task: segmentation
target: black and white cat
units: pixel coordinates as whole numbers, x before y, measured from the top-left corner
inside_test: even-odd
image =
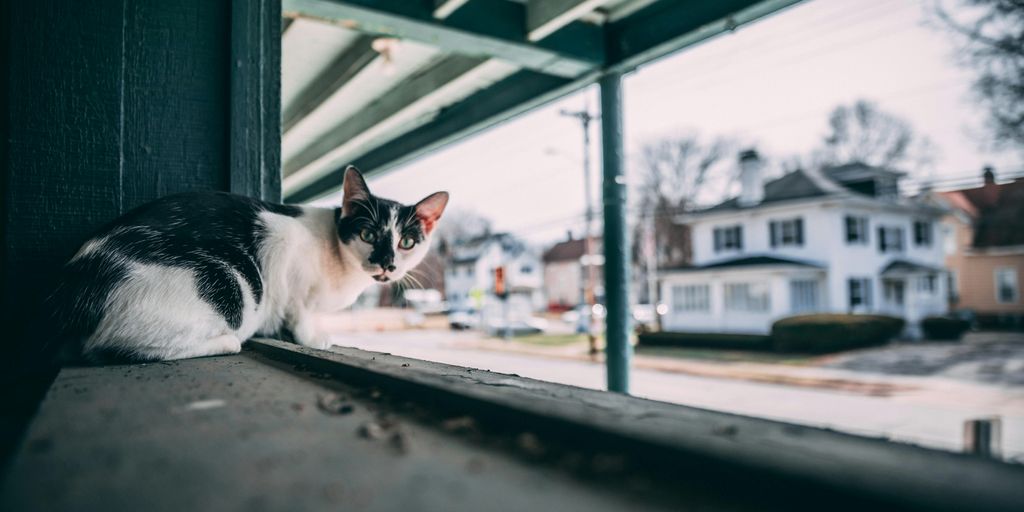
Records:
[[[301,345],[322,349],[331,346],[331,339],[317,328],[313,314],[340,310],[352,304],[369,285],[399,280],[422,260],[429,248],[430,237],[448,201],[447,192],[436,192],[411,207],[372,195],[359,171],[350,166],[344,174],[342,207],[329,209],[274,204],[225,193],[188,193],[163,198],[133,210],[87,241],[65,267],[65,277],[54,295],[53,309],[61,339],[87,360],[110,356],[133,360],[168,360],[240,352],[241,344],[254,335],[274,335],[287,328]]]

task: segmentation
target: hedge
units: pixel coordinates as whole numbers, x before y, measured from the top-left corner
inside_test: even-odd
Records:
[[[921,321],[921,326],[926,338],[933,340],[959,340],[970,327],[970,322],[964,319],[949,317],[927,317]]]
[[[771,338],[766,335],[732,334],[726,333],[708,333],[662,332],[654,332],[642,333],[638,335],[638,343],[643,346],[668,346],[702,348],[736,349],[743,350],[769,350],[771,346]]]
[[[778,352],[826,353],[885,344],[901,332],[905,322],[900,318],[878,315],[829,314],[812,314],[788,317],[778,320],[772,326],[772,346]]]

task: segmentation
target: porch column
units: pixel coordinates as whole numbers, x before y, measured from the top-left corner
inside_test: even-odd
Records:
[[[631,353],[629,288],[631,267],[628,236],[626,228],[626,181],[623,168],[622,116],[621,99],[621,73],[608,73],[600,79],[603,172],[603,201],[605,272],[606,322],[606,347],[607,383],[609,391],[628,393]]]

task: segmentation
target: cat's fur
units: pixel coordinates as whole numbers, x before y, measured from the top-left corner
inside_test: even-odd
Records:
[[[66,266],[63,280],[54,295],[51,309],[65,350],[95,361],[110,356],[132,360],[166,360],[239,352],[242,343],[254,335],[275,335],[287,329],[299,344],[324,349],[332,343],[313,321],[314,313],[336,311],[348,306],[372,283],[397,281],[420,262],[429,248],[430,236],[448,200],[447,193],[438,191],[411,207],[371,195],[361,174],[351,166],[345,171],[343,206],[327,209],[274,204],[225,193],[188,193],[167,197],[143,206],[116,220],[84,244]],[[412,248],[400,248],[404,236],[416,241]]]

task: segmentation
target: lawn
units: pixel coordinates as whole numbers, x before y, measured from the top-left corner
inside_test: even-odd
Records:
[[[586,343],[588,337],[584,334],[578,334],[573,333],[569,334],[536,334],[512,338],[514,342],[540,346],[554,347],[565,346],[580,343]]]
[[[780,364],[801,365],[810,364],[818,355],[776,353],[767,351],[728,350],[705,348],[695,348],[656,346],[641,346],[634,347],[637,355],[682,359],[729,362],[748,362],[772,364]]]

